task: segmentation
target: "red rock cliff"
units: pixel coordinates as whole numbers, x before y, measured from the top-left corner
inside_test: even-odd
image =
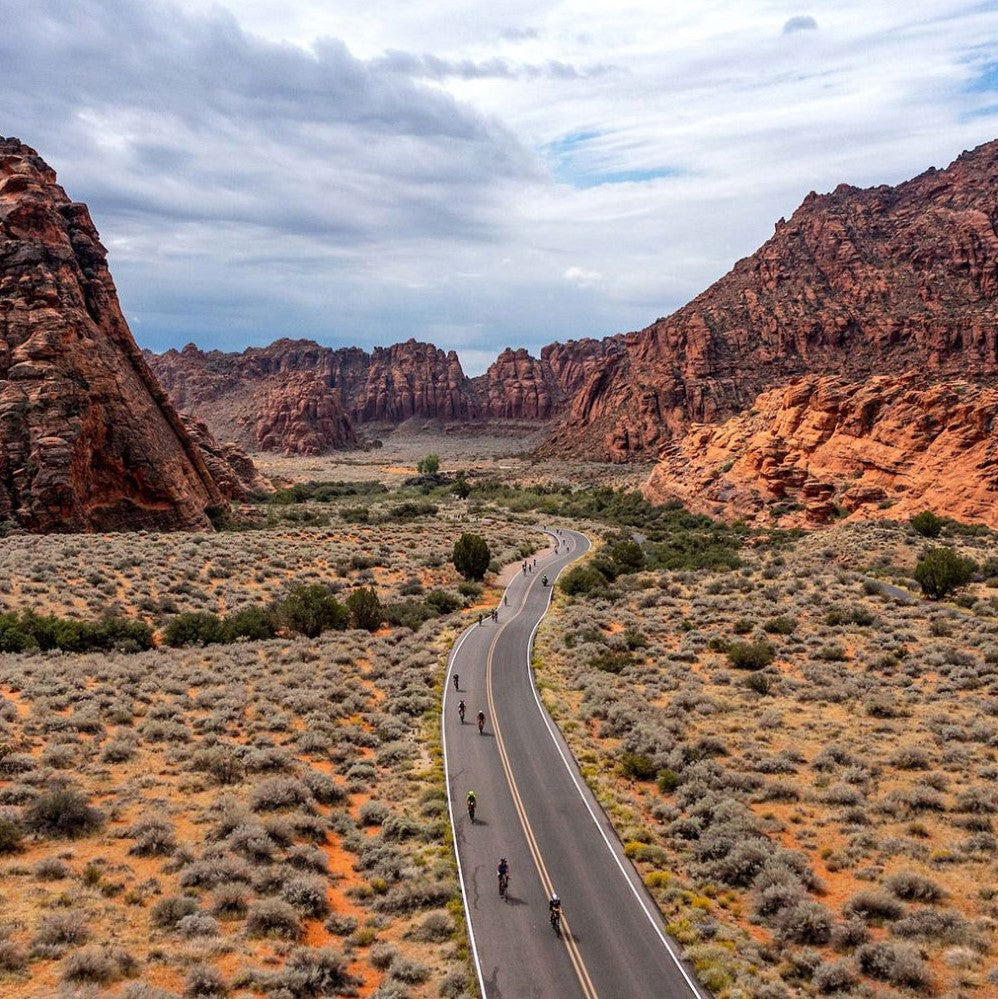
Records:
[[[53,172],[33,150],[14,139],[0,139],[0,520],[13,520],[29,530],[115,530],[137,528],[209,528],[206,510],[226,503],[203,460],[135,345],[121,312],[103,248],[85,205],[70,202]]]
[[[931,170],[904,184],[862,190],[842,185],[829,195],[810,194],[789,221],[779,220],[774,237],[684,308],[640,332],[619,338],[620,351],[587,375],[553,441],[583,454],[620,460],[651,456],[691,422],[717,422],[746,407],[760,391],[800,375],[842,373],[855,378],[919,367],[930,380],[959,376],[984,381],[998,372],[998,235],[998,140],[964,154],[945,170]]]
[[[922,371],[896,376],[878,376],[863,383],[813,375],[765,392],[753,401],[751,409],[717,426],[697,426],[669,448],[645,485],[645,495],[654,502],[678,500],[695,512],[790,526],[818,526],[840,516],[908,518],[926,509],[961,520],[983,522],[998,528],[998,442],[994,430],[998,407],[998,391],[964,382],[944,382],[926,386]]]

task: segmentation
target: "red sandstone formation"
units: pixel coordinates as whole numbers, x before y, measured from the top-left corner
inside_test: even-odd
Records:
[[[256,427],[257,446],[266,451],[280,451],[286,454],[313,455],[357,445],[357,441],[352,425],[340,406],[338,394],[318,378],[304,373],[289,376],[268,391]]]
[[[0,506],[0,518],[32,531],[209,528],[208,510],[226,504],[202,457],[137,349],[120,310],[104,249],[85,205],[71,202],[42,158],[16,139],[0,139]]]
[[[206,424],[187,415],[180,417],[189,436],[199,449],[204,461],[220,491],[226,499],[241,502],[247,501],[255,494],[266,494],[274,491],[272,484],[261,475],[250,457],[233,442],[219,443],[211,433]]]
[[[548,420],[563,412],[569,399],[601,361],[618,349],[615,338],[606,341],[586,340],[546,346],[539,361],[524,350],[505,350],[484,375],[470,380],[464,373],[456,354],[413,340],[367,352],[357,348],[331,349],[309,341],[279,340],[265,348],[251,348],[239,354],[201,351],[193,345],[147,357],[178,409],[191,412],[208,423],[218,438],[233,438],[246,447],[310,455],[359,445],[354,427],[367,424],[398,424],[412,417],[467,422],[485,419]]]
[[[855,379],[917,367],[931,380],[959,377],[984,380],[998,372],[998,327],[995,304],[998,287],[998,144],[997,140],[964,154],[945,170],[931,169],[907,183],[864,190],[842,185],[829,195],[810,194],[788,222],[781,219],[771,240],[681,310],[619,340],[620,350],[589,374],[552,442],[582,455],[617,460],[651,456],[693,422],[717,422],[747,407],[760,391],[806,373],[843,374]]]
[[[926,509],[961,520],[983,522],[998,529],[998,442],[993,431],[998,410],[998,391],[959,380],[927,385],[922,371],[898,376],[879,376],[862,383],[812,375],[764,393],[753,401],[751,409],[718,426],[697,426],[669,448],[645,485],[645,495],[655,503],[677,499],[694,512],[788,526],[818,526],[838,517],[906,519]]]

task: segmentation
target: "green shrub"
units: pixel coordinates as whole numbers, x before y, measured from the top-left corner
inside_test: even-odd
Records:
[[[636,780],[646,781],[655,778],[658,771],[650,757],[644,754],[624,752],[622,756],[620,765],[622,774],[626,777]]]
[[[591,565],[575,566],[561,575],[558,584],[559,588],[567,595],[572,596],[581,595],[605,589],[608,582],[607,577]]]
[[[795,629],[797,622],[793,619],[785,616],[781,616],[767,620],[763,624],[763,629],[766,633],[770,634],[791,635]]]
[[[912,518],[910,522],[913,529],[920,535],[927,538],[935,538],[939,536],[945,523],[943,519],[937,516],[930,511],[926,510]]]
[[[274,637],[276,630],[274,615],[263,607],[251,606],[242,609],[225,619],[224,629],[227,640],[234,641],[240,638],[250,640],[264,640]]]
[[[349,595],[346,601],[346,607],[350,614],[351,622],[354,628],[374,632],[380,627],[385,618],[384,607],[373,588],[364,587],[356,589]]]
[[[0,817],[0,855],[15,853],[21,848],[23,837],[23,831],[19,824],[9,819]]]
[[[946,547],[938,547],[928,551],[916,565],[914,575],[924,594],[931,599],[940,599],[968,582],[977,567],[973,560],[959,556],[953,549]]]
[[[174,648],[193,645],[206,645],[226,642],[228,637],[224,623],[218,615],[206,612],[190,612],[176,616],[169,621],[164,630],[163,639],[166,644]]]
[[[279,607],[279,616],[285,626],[313,639],[326,630],[344,630],[347,626],[350,616],[349,612],[333,595],[326,586],[319,584],[295,585]]]
[[[769,642],[763,641],[756,642],[733,642],[728,646],[727,655],[732,666],[737,669],[754,670],[759,670],[770,664],[775,657],[775,650]]]
[[[463,606],[463,601],[453,594],[447,591],[440,589],[429,592],[424,599],[425,604],[438,614],[445,614],[454,612]]]
[[[453,549],[453,563],[458,572],[468,580],[479,581],[483,579],[492,557],[489,547],[483,538],[478,535],[465,532],[455,543]]]

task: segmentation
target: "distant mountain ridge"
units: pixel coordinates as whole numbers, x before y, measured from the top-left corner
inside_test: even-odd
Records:
[[[572,397],[598,365],[617,348],[613,338],[548,345],[536,359],[525,350],[505,349],[483,376],[467,377],[456,353],[413,340],[371,350],[323,347],[313,341],[281,339],[268,346],[235,353],[200,350],[193,344],[158,355],[146,354],[148,361],[178,409],[191,412],[207,422],[217,436],[261,449],[310,454],[359,445],[358,428],[368,425],[399,424],[413,417],[453,422],[492,420],[551,420],[566,411]]]
[[[217,433],[250,446],[306,452],[354,445],[359,426],[398,423],[412,416],[459,422],[496,419],[549,421],[550,437],[540,451],[610,461],[650,460],[694,423],[717,423],[749,408],[759,393],[813,373],[857,380],[918,369],[932,382],[957,377],[984,382],[998,373],[998,140],[961,155],[946,170],[931,169],[903,184],[862,189],[841,185],[828,195],[810,194],[789,220],[778,221],[773,237],[685,307],[638,332],[547,345],[536,358],[524,350],[505,349],[484,375],[467,378],[455,353],[412,340],[371,351],[284,340],[237,354],[198,351],[193,345],[148,359],[177,406],[198,413]]]

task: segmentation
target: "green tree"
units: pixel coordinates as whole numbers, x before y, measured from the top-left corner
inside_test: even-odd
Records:
[[[482,580],[489,566],[491,559],[491,552],[485,540],[478,535],[466,532],[454,543],[453,554],[453,563],[460,574],[470,580]]]
[[[972,559],[961,557],[950,547],[939,547],[928,550],[915,567],[914,575],[924,594],[932,600],[940,599],[969,581],[977,566]]]
[[[351,593],[345,602],[350,615],[353,627],[373,632],[377,630],[385,619],[385,609],[373,588],[359,588]]]
[[[271,638],[275,635],[276,629],[273,615],[264,608],[257,606],[248,606],[226,618],[225,625],[228,641],[234,641],[242,637],[248,640],[262,640]]]
[[[438,456],[434,454],[429,454],[420,461],[417,465],[418,474],[430,476],[436,475],[439,470],[440,465],[440,461]]]
[[[164,642],[171,647],[179,647],[200,644],[206,645],[225,642],[227,638],[225,624],[219,616],[205,612],[189,612],[174,617],[165,626],[163,638]]]
[[[465,499],[471,494],[471,487],[467,481],[463,471],[458,473],[453,488],[453,493],[461,499]]]
[[[279,612],[281,621],[290,629],[313,639],[326,630],[344,630],[349,622],[350,613],[323,584],[311,584],[294,586],[280,605]]]
[[[911,527],[920,535],[927,538],[935,538],[939,536],[944,525],[944,520],[928,510],[927,510],[911,518]]]

